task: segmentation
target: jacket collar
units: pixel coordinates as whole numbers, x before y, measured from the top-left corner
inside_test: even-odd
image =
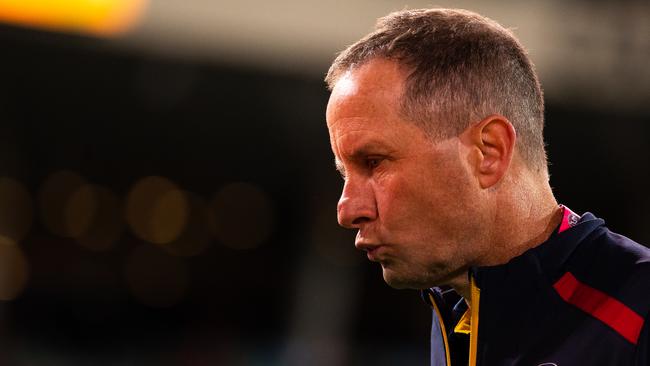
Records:
[[[572,226],[563,228],[564,222],[556,229],[546,241],[501,265],[494,266],[474,267],[470,268],[470,274],[476,278],[479,288],[483,287],[485,278],[494,275],[509,273],[532,272],[538,276],[544,277],[553,283],[561,273],[564,266],[579,244],[599,227],[604,226],[604,220],[597,218],[592,213],[584,213]]]

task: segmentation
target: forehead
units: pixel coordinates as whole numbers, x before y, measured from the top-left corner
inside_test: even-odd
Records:
[[[376,60],[344,74],[333,89],[328,106],[327,121],[331,146],[336,159],[352,159],[367,155],[406,156],[430,148],[430,142],[420,127],[402,117],[400,110],[405,74],[398,64],[388,60]]]
[[[327,110],[327,121],[329,126],[341,119],[379,115],[397,115],[404,87],[405,73],[398,63],[384,59],[374,59],[360,66],[347,71],[339,78],[332,91]]]

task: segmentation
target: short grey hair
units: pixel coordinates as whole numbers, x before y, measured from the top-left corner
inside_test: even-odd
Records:
[[[538,172],[547,172],[547,161],[543,138],[544,116],[543,93],[532,63],[523,47],[511,31],[490,19],[469,11],[456,9],[420,9],[394,12],[378,20],[374,31],[340,53],[331,66],[325,79],[330,91],[344,73],[377,58],[382,58],[396,61],[408,70],[403,98],[400,102],[403,115],[420,126],[434,139],[441,139],[458,135],[472,123],[477,122],[492,114],[499,114],[507,118],[513,125],[517,134],[517,150],[529,167]]]

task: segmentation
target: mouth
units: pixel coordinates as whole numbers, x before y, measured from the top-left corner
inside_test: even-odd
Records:
[[[354,244],[357,249],[365,251],[367,254],[367,258],[371,261],[375,262],[379,262],[383,246],[385,245],[360,242],[358,242]]]
[[[375,262],[380,262],[380,249],[384,246],[377,246],[373,248],[366,251],[367,253],[367,257],[370,261]]]

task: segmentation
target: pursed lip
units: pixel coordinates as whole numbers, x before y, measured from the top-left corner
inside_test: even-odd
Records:
[[[369,260],[375,262],[379,261],[378,255],[380,250],[384,245],[376,243],[372,243],[363,241],[358,241],[355,243],[355,247],[360,250],[367,252],[367,256]]]

